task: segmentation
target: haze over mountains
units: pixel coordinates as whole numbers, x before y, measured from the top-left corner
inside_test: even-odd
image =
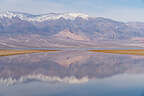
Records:
[[[113,20],[107,18],[99,17],[90,17],[87,15],[80,13],[51,13],[40,15],[33,15],[25,13],[17,12],[13,12],[7,11],[9,12],[1,12],[0,15],[0,47],[52,47],[71,47],[78,46],[82,47],[87,46],[93,46],[91,47],[97,46],[96,42],[98,41],[111,40],[127,40],[132,41],[130,40],[140,39],[144,37],[144,23],[140,22],[130,22],[126,23]]]

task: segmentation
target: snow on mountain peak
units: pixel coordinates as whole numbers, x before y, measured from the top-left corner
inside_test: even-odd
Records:
[[[15,12],[7,11],[5,12],[1,12],[0,14],[0,18],[7,17],[5,18],[10,18],[17,17],[23,20],[31,21],[42,22],[48,20],[54,20],[62,18],[67,19],[73,20],[78,17],[85,19],[88,19],[89,16],[85,14],[79,13],[52,13],[40,15],[33,15],[25,13]]]
[[[10,18],[17,17],[22,18],[26,17],[24,14],[15,12],[7,11],[5,12],[0,12],[0,17],[3,18],[3,17]]]
[[[67,19],[73,20],[78,17],[80,17],[84,19],[88,19],[88,15],[83,14],[79,13],[51,13],[47,14],[36,16],[33,18],[28,18],[29,21],[35,21],[40,22],[48,20],[54,20],[62,18]]]
[[[67,13],[69,14],[64,14],[64,15],[69,17],[70,16],[72,18],[80,17],[84,19],[87,19],[88,17],[88,15],[80,13]]]

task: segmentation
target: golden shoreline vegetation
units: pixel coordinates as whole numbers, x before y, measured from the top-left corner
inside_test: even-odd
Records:
[[[17,55],[24,54],[39,53],[52,52],[63,51],[61,50],[36,50],[38,49],[32,50],[34,49],[28,50],[24,50],[10,49],[0,49],[0,56],[4,56]],[[140,55],[144,56],[144,49],[135,49],[121,50],[113,49],[115,50],[88,50],[89,52],[104,53],[120,54],[135,55]]]
[[[0,49],[0,56],[8,56],[13,55],[26,54],[36,53],[49,52],[54,52],[59,51],[61,50],[23,50],[9,49]]]
[[[134,55],[140,55],[144,56],[144,49],[133,49],[121,50],[117,50],[113,49],[115,50],[89,50],[87,51],[94,52],[107,53],[117,54],[121,54]]]

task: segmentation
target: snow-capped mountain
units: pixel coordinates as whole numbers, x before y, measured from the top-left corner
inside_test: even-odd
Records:
[[[0,18],[12,18],[17,17],[21,19],[22,20],[33,21],[42,22],[48,20],[54,20],[62,18],[67,19],[73,20],[78,17],[85,19],[88,19],[89,16],[85,14],[79,13],[53,13],[38,15],[34,15],[25,13],[17,12],[5,11],[7,12],[1,12],[0,14]]]
[[[130,23],[132,22],[127,23],[121,22],[106,18],[100,17],[91,17],[87,15],[80,13],[51,13],[39,15],[34,15],[25,13],[17,12],[12,12],[8,11],[6,12],[2,12],[0,13],[0,40],[2,40],[0,45],[4,47],[5,46],[9,45],[13,46],[13,44],[8,43],[7,45],[6,41],[11,42],[19,41],[20,46],[22,44],[29,46],[34,45],[32,46],[46,47],[51,45],[51,47],[55,47],[60,46],[65,47],[70,46],[68,47],[83,46],[88,46],[92,45],[93,46],[98,45],[94,43],[100,40],[102,41],[107,40],[135,40],[135,38],[143,38],[144,36],[144,29],[143,27],[144,23]],[[11,37],[15,39],[15,41],[13,41],[9,39],[7,39]],[[22,41],[21,38],[25,38]],[[1,39],[3,36],[5,38]],[[4,43],[3,41],[4,39],[5,41]],[[34,37],[37,36],[39,37]]]

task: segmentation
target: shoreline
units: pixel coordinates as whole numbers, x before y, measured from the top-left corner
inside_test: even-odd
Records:
[[[15,55],[26,54],[39,53],[52,52],[61,51],[59,50],[23,50],[9,49],[0,49],[0,56],[6,56]]]
[[[106,53],[119,54],[133,55],[139,55],[144,56],[144,49],[132,49],[122,50],[118,50],[114,49],[116,50],[87,50],[90,52],[95,52],[102,53]]]
[[[63,51],[61,50],[45,50],[41,49],[43,50],[37,49],[39,50],[35,49],[30,49],[26,50],[22,49],[24,50],[12,49],[0,49],[0,56],[6,56],[15,55],[26,54],[39,53],[54,52]],[[116,49],[110,49],[106,50],[100,49],[98,50],[86,50],[84,51],[99,53],[106,53],[119,54],[134,55],[139,55],[144,56],[144,49],[120,49],[122,50]]]

